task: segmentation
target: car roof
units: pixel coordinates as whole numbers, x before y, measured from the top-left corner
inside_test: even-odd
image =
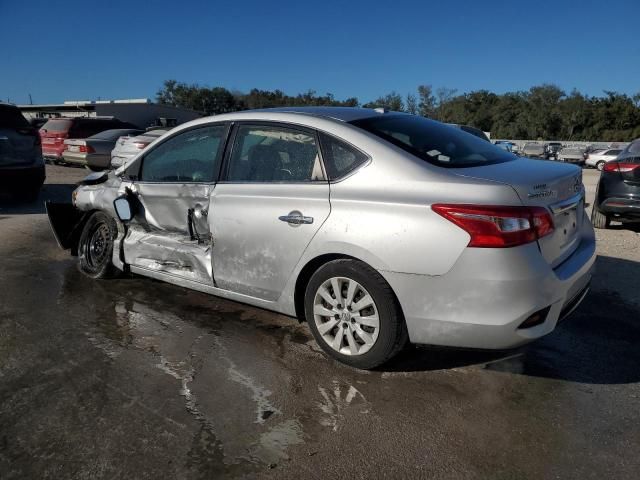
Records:
[[[286,113],[295,113],[329,118],[345,122],[349,122],[365,118],[377,116],[386,113],[396,113],[381,109],[376,109],[353,107],[328,107],[324,106],[310,107],[299,107],[294,106],[290,107],[284,107],[260,109],[249,110],[248,112],[263,112]]]

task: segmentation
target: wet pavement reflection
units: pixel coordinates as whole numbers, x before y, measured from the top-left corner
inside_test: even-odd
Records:
[[[222,477],[335,478],[407,477],[412,476],[522,478],[588,477],[606,473],[622,479],[638,473],[640,377],[640,330],[638,309],[604,295],[591,295],[579,312],[551,335],[523,349],[506,352],[476,352],[428,348],[410,348],[382,370],[370,372],[354,370],[325,358],[305,327],[293,319],[140,277],[126,277],[111,281],[91,281],[77,272],[74,261],[57,251],[48,238],[44,249],[12,245],[0,282],[0,478],[218,478]],[[30,241],[37,245],[49,234],[40,227]]]

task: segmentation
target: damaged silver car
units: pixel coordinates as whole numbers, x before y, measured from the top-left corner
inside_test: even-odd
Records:
[[[576,166],[520,158],[459,129],[413,115],[371,109],[318,107],[246,111],[196,120],[169,131],[119,170],[89,175],[73,193],[73,204],[47,204],[47,209],[58,244],[78,256],[80,270],[92,278],[112,277],[121,272],[135,273],[306,320],[317,342],[330,356],[358,368],[373,368],[391,359],[407,342],[463,347],[501,349],[521,345],[551,332],[581,301],[588,291],[595,254],[594,231],[584,211],[584,189],[580,170]]]

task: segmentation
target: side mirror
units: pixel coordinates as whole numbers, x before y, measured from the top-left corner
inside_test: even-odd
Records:
[[[119,219],[123,222],[127,222],[131,220],[133,216],[132,211],[131,205],[129,201],[126,196],[120,196],[113,201],[114,208]]]

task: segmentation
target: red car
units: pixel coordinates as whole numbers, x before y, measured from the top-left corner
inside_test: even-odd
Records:
[[[64,142],[65,139],[84,139],[106,130],[115,129],[126,129],[137,128],[135,125],[112,118],[103,118],[77,117],[75,118],[57,118],[47,121],[39,130],[42,142],[42,152],[45,159],[56,162],[63,162],[62,154],[65,147]]]

